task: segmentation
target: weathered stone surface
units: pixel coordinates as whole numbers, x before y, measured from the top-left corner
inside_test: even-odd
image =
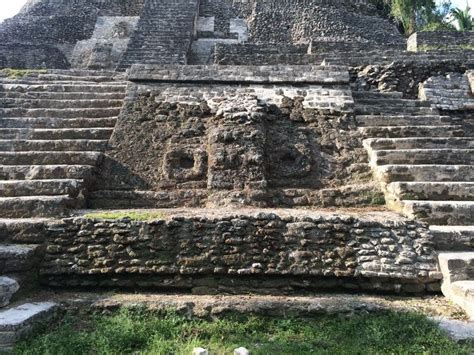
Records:
[[[43,302],[41,303],[27,303],[17,307],[4,310],[0,312],[0,351],[11,351],[16,341],[32,330],[35,323],[40,320],[46,320],[55,314],[53,313],[58,306],[52,302]]]
[[[8,277],[0,277],[0,308],[8,305],[10,301],[13,296],[20,288],[20,287],[17,281]]]

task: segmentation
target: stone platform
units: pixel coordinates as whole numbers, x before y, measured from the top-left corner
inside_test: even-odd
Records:
[[[96,218],[91,214],[69,218],[50,224],[45,256],[40,271],[42,283],[51,286],[98,286],[120,288],[149,288],[157,290],[172,290],[199,294],[256,292],[266,294],[305,293],[328,289],[371,290],[376,291],[417,293],[438,291],[441,275],[438,271],[436,255],[431,235],[426,224],[403,218],[390,212],[376,211],[372,212],[350,211],[345,213],[320,210],[238,209],[137,210],[135,215],[152,212],[157,218],[147,221],[134,221],[129,218],[114,220]],[[124,211],[116,213],[127,215]]]

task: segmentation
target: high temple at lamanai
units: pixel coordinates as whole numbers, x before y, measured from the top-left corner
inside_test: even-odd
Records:
[[[204,294],[306,295],[329,291],[405,295],[443,294],[474,317],[474,32],[418,32],[406,38],[366,0],[30,0],[18,15],[0,24],[0,70],[0,83],[0,306],[22,305],[22,298],[45,289],[123,290]],[[58,305],[45,299],[26,305],[33,312],[45,313]],[[8,328],[0,328],[3,347],[10,347],[17,335]]]

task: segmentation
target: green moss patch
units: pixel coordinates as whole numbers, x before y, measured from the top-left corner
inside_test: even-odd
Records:
[[[13,79],[19,79],[32,74],[45,74],[49,71],[45,70],[39,70],[19,69],[15,69],[8,68],[4,69],[0,69],[0,76],[4,76]]]
[[[135,221],[145,221],[160,220],[165,218],[166,214],[160,211],[141,211],[133,210],[131,211],[113,211],[99,212],[89,213],[84,215],[85,218],[93,219],[116,220],[125,219],[129,219]]]

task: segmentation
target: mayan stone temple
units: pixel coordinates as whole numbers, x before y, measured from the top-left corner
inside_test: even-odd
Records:
[[[104,293],[109,290],[200,295],[315,295],[326,292],[420,296],[441,293],[474,318],[474,32],[418,32],[406,38],[366,0],[30,0],[18,15],[0,24],[0,68],[14,68],[0,71],[0,307],[0,347],[10,348],[33,318],[45,317],[61,307],[61,302],[41,295],[70,290]],[[13,312],[21,314],[13,326],[6,321]]]

